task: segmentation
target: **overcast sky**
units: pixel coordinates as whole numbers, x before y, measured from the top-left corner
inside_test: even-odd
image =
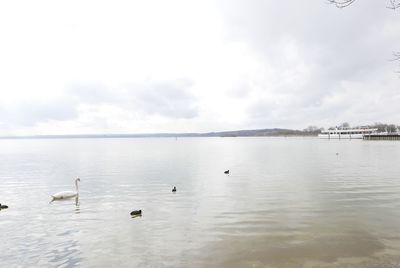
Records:
[[[200,132],[211,131],[279,127],[303,129],[309,125],[328,127],[347,121],[352,125],[373,123],[378,121],[400,124],[400,93],[399,62],[391,61],[393,51],[400,51],[400,10],[386,9],[386,1],[360,0],[348,8],[339,9],[323,0],[250,0],[177,1],[173,0],[145,1],[0,1],[0,135],[107,133]]]

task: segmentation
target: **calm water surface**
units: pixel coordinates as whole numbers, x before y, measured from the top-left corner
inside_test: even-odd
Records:
[[[9,209],[0,211],[0,267],[400,267],[400,142],[351,140],[330,141],[313,138],[186,138],[180,139],[100,139],[0,140],[0,202],[9,205]],[[51,193],[74,189],[73,181],[77,177],[81,177],[79,206],[72,200],[49,203]],[[129,212],[135,209],[143,209],[143,217],[131,218]],[[231,169],[231,175],[222,174],[225,169]],[[175,184],[177,193],[170,191]]]

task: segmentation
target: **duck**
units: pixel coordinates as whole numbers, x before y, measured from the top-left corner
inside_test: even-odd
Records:
[[[228,170],[224,171],[224,174],[229,174],[229,172],[231,171]]]
[[[0,202],[0,209],[6,209],[9,207],[6,205],[2,205]]]
[[[75,179],[75,186],[76,190],[74,191],[66,191],[58,192],[52,195],[51,194],[52,200],[49,202],[51,203],[56,200],[70,199],[71,198],[78,197],[79,195],[78,181],[79,182],[80,182],[80,178],[76,178],[78,179]]]
[[[172,190],[172,192],[176,192],[177,191],[175,185]]]
[[[130,215],[133,216],[141,216],[142,214],[142,210],[135,210],[131,212]]]

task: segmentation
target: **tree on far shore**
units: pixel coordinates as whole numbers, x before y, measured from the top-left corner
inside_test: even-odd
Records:
[[[399,127],[394,124],[388,124],[377,122],[370,127],[377,128],[378,130],[378,132],[390,132],[388,133],[396,132]]]

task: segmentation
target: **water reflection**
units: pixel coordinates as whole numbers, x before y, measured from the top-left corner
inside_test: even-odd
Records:
[[[80,261],[82,260],[81,255],[82,253],[78,241],[71,239],[73,236],[73,231],[63,233],[58,235],[59,239],[54,245],[55,248],[47,252],[45,255],[49,262],[50,266],[59,267],[80,267]]]
[[[75,198],[75,213],[80,213],[80,206],[79,197],[79,193]]]
[[[240,235],[234,230],[227,231],[219,235],[219,239],[209,244],[200,251],[206,253],[198,258],[201,264],[201,267],[213,259],[215,267],[303,267],[311,262],[327,265],[331,265],[344,260],[358,262],[364,261],[366,257],[376,256],[386,248],[383,242],[376,236],[362,229],[346,229],[339,226],[319,225],[312,225],[306,228],[299,228],[285,232],[269,231],[265,230],[252,235],[244,233]]]
[[[2,267],[13,267],[244,267],[397,267],[400,257],[400,184],[397,161],[400,156],[400,143],[382,144],[376,143],[323,141],[308,139],[184,139],[171,143],[166,139],[136,140],[42,140],[25,142],[22,147],[19,140],[10,145],[2,143],[0,154],[0,195],[13,208],[0,216],[1,237]],[[71,179],[76,173],[86,179],[80,196],[47,206],[48,196],[62,188],[70,187]],[[132,208],[141,208],[147,215],[133,215],[134,221],[126,216]],[[171,194],[171,185],[177,185],[180,194]],[[222,172],[228,166],[233,174],[228,177]]]

